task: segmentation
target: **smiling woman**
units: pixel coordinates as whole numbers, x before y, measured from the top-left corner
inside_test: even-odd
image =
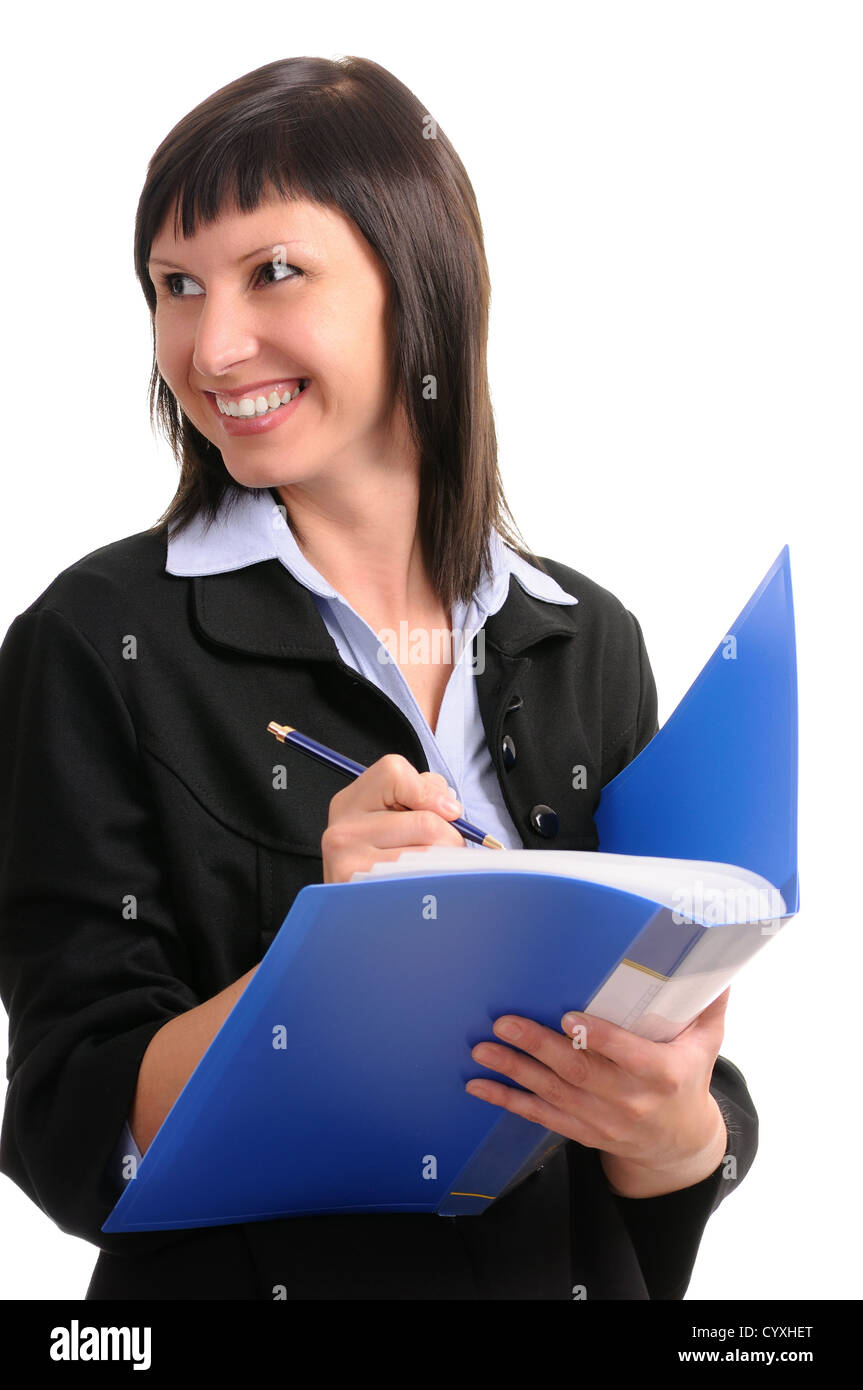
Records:
[[[69,566],[12,624],[0,652],[0,817],[0,990],[10,1016],[9,1085],[0,1141],[0,1166],[61,1228],[100,1247],[88,1299],[681,1299],[709,1216],[744,1177],[756,1152],[757,1117],[741,1073],[720,1055],[726,994],[670,1044],[652,1043],[594,1019],[579,1057],[564,1030],[478,1008],[501,1042],[465,1043],[465,1065],[505,1078],[463,1079],[471,1105],[511,1110],[565,1138],[549,1159],[479,1216],[357,1212],[115,1236],[101,1228],[193,1070],[260,963],[298,893],[308,884],[338,884],[405,851],[446,844],[483,854],[449,823],[462,814],[508,847],[596,850],[599,793],[657,733],[657,696],[639,622],[614,595],[564,563],[532,555],[506,520],[486,364],[489,286],[480,219],[470,181],[450,142],[409,89],[371,60],[296,57],[267,65],[215,93],[171,130],[151,159],[135,225],[135,263],[154,331],[150,405],[181,466],[176,496],[155,526],[107,545]],[[333,769],[286,750],[274,767],[268,724],[287,721],[367,768],[347,786]],[[386,660],[385,632],[429,636]]]
[[[446,615],[455,598],[470,599],[488,562],[491,526],[528,562],[543,567],[520,537],[504,497],[485,360],[490,290],[479,215],[468,176],[449,140],[412,93],[389,72],[367,59],[294,58],[259,68],[215,94],[178,124],[154,153],[140,201],[135,230],[135,266],[153,318],[155,344],[150,403],[182,466],[177,496],[159,523],[182,529],[195,515],[210,519],[243,487],[277,486],[297,538],[302,539],[326,489],[330,514],[347,528],[358,498],[374,497],[396,525],[414,516],[431,586],[418,596],[427,608],[436,594]],[[213,423],[212,396],[253,400],[264,428]],[[309,378],[308,398],[272,422],[259,407],[285,380]],[[345,566],[319,536],[314,556],[346,581]],[[375,554],[378,535],[366,547]]]

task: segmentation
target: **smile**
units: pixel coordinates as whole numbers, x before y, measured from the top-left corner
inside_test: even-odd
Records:
[[[223,397],[214,392],[220,413],[237,418],[249,418],[261,416],[278,409],[282,405],[288,404],[300,394],[309,384],[309,379],[302,379],[292,392],[289,388],[280,394],[276,389],[267,394],[236,398]]]
[[[264,434],[283,426],[292,419],[312,383],[310,379],[302,379],[291,389],[290,383],[280,392],[274,389],[268,393],[231,398],[218,396],[210,391],[205,393],[210,409],[228,435],[235,436]]]

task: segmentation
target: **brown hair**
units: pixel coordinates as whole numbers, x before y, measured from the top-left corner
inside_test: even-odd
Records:
[[[221,88],[185,116],[164,139],[152,157],[138,206],[135,229],[135,269],[153,317],[157,298],[147,267],[153,240],[173,206],[175,236],[194,236],[196,225],[213,223],[228,202],[242,212],[253,211],[270,191],[337,207],[352,221],[386,266],[391,282],[390,374],[393,400],[401,400],[420,461],[418,525],[431,582],[447,610],[456,597],[468,602],[490,560],[489,536],[492,525],[518,554],[544,570],[542,562],[526,548],[505,499],[497,461],[497,444],[486,365],[490,285],[481,223],[472,184],[454,148],[413,94],[386,69],[367,59],[348,55],[336,61],[315,57],[294,57],[269,63]],[[166,512],[150,530],[183,529],[199,512],[210,519],[244,489],[228,473],[220,452],[186,417],[157,367],[154,353],[149,392],[150,423],[160,427],[181,467],[178,489]],[[427,400],[422,387],[431,375],[436,381],[436,398]]]

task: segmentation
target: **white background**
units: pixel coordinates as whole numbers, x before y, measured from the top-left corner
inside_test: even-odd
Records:
[[[489,362],[506,495],[528,544],[611,588],[641,620],[666,720],[785,543],[791,547],[800,683],[800,915],[733,984],[722,1051],[743,1070],[760,1115],[761,1145],[752,1172],[708,1223],[687,1298],[859,1298],[859,1080],[860,916],[856,900],[860,691],[857,548],[860,507],[862,9],[857,4],[753,1],[499,5],[372,3],[256,10],[210,1],[179,6],[154,0],[145,8],[25,6],[6,28],[3,80],[3,504],[0,525],[0,632],[68,565],[97,547],[152,525],[174,494],[178,467],[147,421],[150,321],[131,263],[134,216],[149,157],[170,128],[199,101],[238,76],[278,57],[356,53],[382,63],[411,88],[451,139],[471,176],[482,214],[493,289]],[[0,1298],[83,1298],[97,1249],[65,1234],[0,1175]]]

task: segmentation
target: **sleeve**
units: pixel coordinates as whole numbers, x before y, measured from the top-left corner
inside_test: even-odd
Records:
[[[107,1236],[99,1229],[120,1195],[113,1163],[133,1100],[139,1066],[150,1039],[167,1020],[201,1003],[188,982],[193,976],[181,931],[172,914],[157,824],[143,771],[133,722],[110,669],[92,644],[58,610],[34,605],[14,620],[0,648],[0,995],[9,1017],[8,1084],[0,1140],[0,1167],[62,1230],[116,1253],[139,1254],[171,1244],[187,1234],[179,1230]]]
[[[625,617],[630,625],[626,640],[612,648],[612,668],[609,672],[606,717],[612,732],[602,748],[602,787],[610,781],[643,750],[659,730],[657,691],[640,624],[632,613],[625,609]],[[635,705],[633,674],[634,667],[638,672],[638,697]],[[618,729],[618,722],[623,723],[623,729]]]
[[[648,657],[641,627],[634,615],[629,613],[635,628],[638,646],[639,666],[639,702],[634,733],[633,751],[628,761],[637,756],[659,731],[658,714],[658,699],[655,681]]]
[[[652,1198],[624,1198],[611,1193],[623,1217],[651,1299],[664,1300],[682,1299],[688,1286],[706,1222],[725,1197],[745,1177],[756,1155],[758,1140],[758,1117],[743,1075],[731,1062],[719,1055],[714,1066],[710,1088],[724,1117],[729,1138],[726,1153],[714,1173],[691,1187]],[[634,626],[638,654],[639,692],[637,713],[614,752],[609,780],[633,759],[658,732],[657,692],[640,625],[632,613],[627,613]]]
[[[698,1184],[653,1198],[626,1198],[611,1194],[621,1213],[634,1247],[651,1300],[682,1300],[688,1287],[707,1220],[720,1204],[745,1176],[754,1160],[758,1144],[758,1117],[743,1075],[729,1060],[719,1055],[714,1066],[710,1090],[716,1099],[726,1123],[728,1142],[725,1155],[715,1171]]]

